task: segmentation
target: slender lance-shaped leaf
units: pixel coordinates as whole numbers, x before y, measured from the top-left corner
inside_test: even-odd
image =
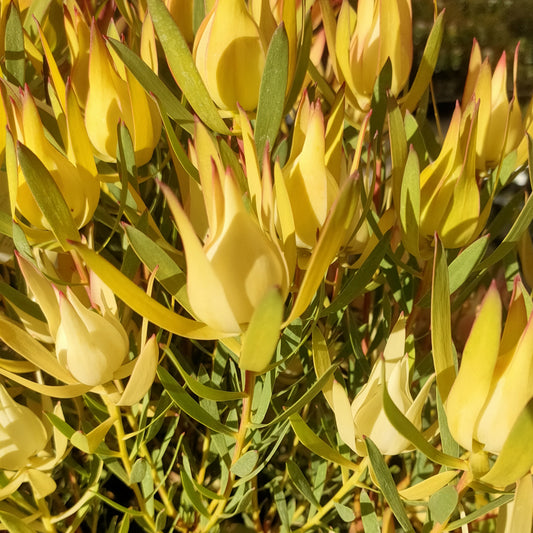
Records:
[[[400,194],[402,186],[403,176],[408,154],[407,136],[402,113],[395,99],[390,97],[388,101],[388,112],[387,117],[388,123],[390,148],[391,152],[392,174],[392,191],[394,204],[397,209],[400,205]]]
[[[52,231],[55,236],[65,250],[68,246],[67,240],[79,241],[79,234],[69,208],[58,187],[52,176],[43,164],[31,150],[22,144],[18,144],[17,150],[18,158],[25,179],[36,201],[49,224]]]
[[[288,75],[289,45],[286,31],[282,22],[274,33],[268,49],[265,65],[261,81],[255,129],[255,136],[258,160],[261,162],[267,142],[270,150],[271,150],[277,136],[282,119]]]
[[[445,403],[455,378],[456,373],[453,352],[451,330],[451,322],[450,299],[447,263],[444,248],[436,236],[435,243],[435,250],[433,270],[433,277],[431,307],[431,337],[433,349],[433,358],[436,374],[437,384],[443,403]]]
[[[396,518],[405,532],[415,533],[403,505],[391,473],[381,454],[376,445],[372,442],[370,438],[366,437],[365,441],[369,457],[376,479],[383,494]]]
[[[201,498],[187,471],[183,467],[181,470],[181,478],[184,491],[187,496],[191,502],[194,508],[204,516],[208,518],[211,515],[203,503]]]
[[[410,111],[414,110],[430,83],[437,61],[444,32],[443,18],[444,12],[443,10],[435,21],[424,50],[422,59],[418,70],[412,85],[407,94],[401,103]]]
[[[289,459],[286,465],[287,471],[291,479],[298,490],[314,507],[319,508],[320,505],[315,496],[310,485],[305,476],[297,464],[291,459]]]
[[[405,169],[401,185],[400,200],[400,218],[402,234],[402,240],[408,252],[417,257],[419,253],[420,202],[420,171],[417,153],[411,148],[406,162]]]
[[[14,3],[10,2],[7,9],[8,10],[5,25],[4,43],[5,51],[5,64],[7,77],[11,82],[15,82],[22,87],[25,82],[25,61],[24,36],[20,16],[18,9]]]
[[[195,111],[205,124],[218,133],[228,134],[229,130],[222,119],[205,86],[195,65],[187,44],[162,0],[147,0],[148,8],[152,17],[155,29],[163,48],[170,69],[179,86]]]
[[[296,435],[304,446],[317,455],[338,465],[346,467],[352,470],[356,470],[360,467],[343,456],[336,450],[330,446],[316,435],[316,434],[305,422],[299,414],[295,413],[288,418]]]
[[[165,348],[166,354],[171,358],[184,380],[187,386],[193,393],[201,398],[203,398],[217,402],[222,401],[229,401],[241,399],[247,396],[244,392],[236,391],[227,391],[213,388],[205,385],[196,379],[185,370],[179,361],[178,357],[171,352],[169,348]]]
[[[278,343],[283,316],[283,298],[277,288],[272,288],[263,297],[254,311],[248,327],[244,334],[242,347],[238,365],[242,369],[257,373],[263,373],[268,367]]]
[[[165,114],[166,114],[176,121],[182,128],[192,134],[195,126],[192,114],[185,108],[179,100],[172,92],[158,77],[143,60],[124,44],[109,37],[108,42],[123,62],[127,66],[147,92],[155,96]]]
[[[235,436],[235,432],[214,418],[194,400],[164,368],[160,367],[158,370],[158,376],[163,386],[176,405],[184,412],[196,421],[217,433],[221,433],[230,436]]]
[[[123,227],[128,240],[134,251],[142,262],[152,271],[156,270],[155,277],[161,284],[185,309],[189,310],[188,298],[186,292],[186,275],[169,255],[155,241],[133,226],[125,225]]]
[[[223,333],[216,331],[203,323],[181,316],[159,303],[148,295],[137,285],[97,253],[80,244],[70,243],[75,248],[84,260],[88,267],[95,272],[102,281],[112,289],[116,296],[122,300],[133,310],[151,322],[170,332],[187,338],[202,339],[217,339],[223,337]]]
[[[516,244],[520,239],[522,235],[529,227],[533,221],[533,195],[530,195],[522,210],[514,222],[510,230],[501,243],[492,254],[487,257],[477,266],[477,271],[491,266],[504,258],[509,253],[516,248]]]

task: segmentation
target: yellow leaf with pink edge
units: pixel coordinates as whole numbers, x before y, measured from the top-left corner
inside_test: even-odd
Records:
[[[466,449],[472,450],[474,433],[476,423],[489,393],[500,344],[502,306],[499,294],[494,282],[486,294],[465,346],[462,357],[459,371],[451,389],[445,404],[450,431],[455,440]]]

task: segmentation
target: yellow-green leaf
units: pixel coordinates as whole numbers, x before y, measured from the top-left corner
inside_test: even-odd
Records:
[[[284,302],[279,290],[276,288],[272,288],[266,293],[253,313],[251,320],[246,331],[243,336],[242,348],[239,360],[239,367],[245,370],[257,373],[263,373],[268,367],[278,343],[283,316]]]
[[[147,0],[148,8],[153,20],[154,26],[164,51],[170,69],[179,86],[195,111],[205,124],[218,133],[229,134],[229,130],[222,119],[205,86],[195,65],[188,46],[162,0]]]
[[[98,276],[103,282],[111,288],[116,296],[122,300],[133,310],[151,322],[170,332],[187,338],[202,339],[218,339],[224,335],[220,332],[216,331],[203,323],[184,317],[165,307],[149,296],[137,285],[95,252],[80,244],[71,244],[78,251],[86,263]]]

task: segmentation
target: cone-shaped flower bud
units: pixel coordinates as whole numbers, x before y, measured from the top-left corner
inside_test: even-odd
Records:
[[[204,19],[196,35],[193,51],[195,63],[211,97],[219,108],[237,113],[237,103],[246,111],[252,111],[257,107],[260,85],[266,57],[267,44],[264,35],[248,10],[244,0],[217,0],[212,9]]]
[[[478,234],[483,224],[480,221],[480,195],[475,172],[477,111],[475,106],[471,103],[463,114],[457,104],[449,128],[440,153],[436,160],[421,171],[420,178],[420,201],[421,205],[420,226],[420,235],[426,242],[421,243],[421,250],[425,247],[428,241],[432,242],[436,231],[446,248],[458,248],[469,244]]]
[[[92,386],[102,384],[111,380],[115,371],[121,366],[127,354],[129,345],[127,335],[124,329],[117,319],[110,314],[102,316],[86,308],[69,288],[67,298],[63,293],[59,293],[59,305],[61,320],[57,331],[56,344],[56,351],[59,362],[81,383]]]
[[[129,348],[129,340],[125,329],[112,312],[115,302],[107,287],[91,272],[91,302],[100,308],[101,314],[85,306],[69,287],[64,294],[56,288],[30,263],[19,256],[18,259],[20,267],[31,294],[40,306],[48,323],[50,334],[55,343],[55,352],[60,365],[78,382],[92,387],[106,383],[114,379],[126,377],[132,373],[133,367],[125,374],[122,369],[117,373],[126,359]],[[142,358],[146,374],[153,380],[158,354],[157,343]],[[139,390],[144,387],[138,385],[131,385]],[[49,372],[51,368],[42,368]],[[143,389],[142,396],[147,390]],[[141,361],[141,356],[136,361]]]
[[[283,174],[293,214],[297,247],[309,250],[315,246],[318,238],[318,233],[324,224],[331,207],[339,192],[339,185],[327,167],[325,160],[325,130],[324,119],[319,103],[310,106],[307,96],[301,102],[295,124],[295,132],[289,160],[283,169]]]
[[[510,103],[507,93],[507,76],[506,55],[504,51],[492,75],[488,59],[482,62],[481,53],[478,41],[474,40],[461,108],[465,110],[467,106],[472,100],[479,101],[478,123],[476,149],[476,166],[478,170],[484,171],[494,167],[509,153],[516,149],[524,136],[525,130],[516,91],[516,70],[518,47],[515,52],[515,65],[513,98]]]
[[[240,191],[232,174],[228,171],[222,182],[213,167],[213,198],[206,200],[206,207],[210,199],[216,206],[216,229],[202,245],[184,211],[170,191],[165,188],[165,192],[182,238],[187,262],[187,289],[190,305],[197,318],[214,328],[228,335],[239,335],[246,324],[250,322],[253,312],[270,288],[279,287],[284,298],[288,291],[287,268],[279,248],[261,228],[255,218],[245,208]]]
[[[100,182],[90,169],[85,167],[81,161],[72,161],[60,152],[48,141],[35,102],[27,86],[21,94],[20,100],[11,100],[12,108],[10,127],[17,140],[31,150],[47,168],[58,187],[71,213],[73,220],[78,227],[82,227],[92,218],[98,202],[100,193]],[[20,167],[14,181],[18,183],[16,194],[16,207],[20,214],[35,227],[41,229],[49,229],[48,223],[37,203],[32,193]],[[77,154],[72,154],[75,160]]]
[[[403,414],[419,429],[421,428],[421,413],[434,377],[429,378],[413,401],[410,391],[409,366],[408,356],[404,355],[405,345],[405,318],[401,317],[394,328],[388,341],[382,358],[377,361],[373,368],[368,381],[358,393],[350,406],[347,394],[340,384],[335,383],[333,390],[333,406],[340,435],[344,442],[360,455],[366,455],[365,436],[370,437],[383,455],[396,455],[412,448],[410,442],[396,430],[387,417],[383,405],[383,389],[386,383],[387,390],[392,400]]]
[[[118,60],[114,61],[94,21],[91,27],[91,40],[88,71],[88,92],[85,104],[85,123],[90,140],[101,160],[110,161],[116,160],[117,140],[117,126],[120,121],[124,122],[132,138],[136,164],[140,166],[148,162],[160,137],[161,123],[157,107],[135,78]]]
[[[45,448],[48,438],[44,425],[36,414],[27,407],[16,403],[0,383],[0,470],[18,470],[28,465],[30,458]]]
[[[412,31],[412,10],[410,0],[359,0],[354,30],[352,21],[355,16],[348,0],[344,0],[339,16],[336,39],[336,51],[339,68],[347,84],[347,93],[349,101],[360,114],[368,112],[375,83],[387,60],[390,60],[392,68],[391,95],[398,95],[407,83],[411,69],[413,52]],[[346,57],[346,49],[349,45],[349,55]]]
[[[502,333],[502,305],[500,295],[494,282],[487,292],[464,348],[458,374],[451,389],[445,406],[451,433],[457,442],[466,449],[475,452],[484,451],[499,454],[515,422],[533,395],[533,316],[528,316],[524,294],[527,294],[520,281],[516,280],[511,301]]]

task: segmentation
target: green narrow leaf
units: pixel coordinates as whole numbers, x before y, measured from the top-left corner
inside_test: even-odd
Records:
[[[290,527],[291,523],[284,493],[278,478],[274,478],[272,482],[272,486],[274,497],[278,514],[281,520],[281,533],[287,533],[290,531]]]
[[[390,89],[392,81],[392,64],[390,58],[387,59],[375,83],[371,103],[372,113],[370,119],[370,134],[372,139],[376,131],[379,135],[380,139],[382,134],[388,103],[387,93]]]
[[[146,460],[141,457],[133,464],[130,476],[130,484],[137,484],[141,482],[147,474],[150,475],[149,466]]]
[[[484,516],[492,511],[501,507],[514,499],[514,494],[504,494],[473,512],[462,518],[448,524],[445,531],[455,531],[459,528],[470,523]]]
[[[265,147],[268,143],[269,151],[271,151],[277,137],[283,115],[286,88],[287,86],[289,53],[288,48],[288,40],[284,25],[282,22],[273,34],[268,50],[260,87],[255,128],[255,138],[258,161],[261,162],[264,154]]]
[[[177,406],[193,419],[215,432],[224,434],[232,437],[235,435],[232,430],[214,418],[198,404],[164,368],[159,367],[157,372],[160,380],[163,386]]]
[[[176,134],[169,119],[165,113],[161,113],[164,128],[171,147],[178,160],[185,170],[195,181],[199,182],[199,172],[189,159]]]
[[[109,43],[120,58],[133,74],[147,92],[154,95],[164,112],[162,115],[167,115],[174,119],[183,129],[192,134],[194,130],[194,120],[192,114],[185,108],[177,97],[172,92],[158,77],[143,60],[124,44],[112,38],[108,38]]]
[[[408,154],[408,149],[406,133],[406,127],[403,120],[401,111],[394,98],[389,98],[387,120],[388,118],[390,150],[392,169],[392,187],[393,201],[397,210],[401,204],[400,202],[400,195],[403,176]]]
[[[195,65],[188,46],[162,0],[147,0],[148,8],[151,15],[155,29],[164,51],[170,69],[177,83],[194,110],[206,125],[218,133],[229,134],[229,130],[222,119],[205,86]]]
[[[211,516],[209,512],[203,503],[201,498],[196,488],[188,474],[186,469],[182,468],[180,472],[181,472],[181,479],[184,490],[188,498],[194,507],[199,513],[208,518]]]
[[[366,437],[365,441],[370,461],[377,481],[381,490],[393,513],[404,531],[410,533],[415,533],[403,505],[391,473],[380,452],[370,438]]]
[[[476,270],[481,270],[490,267],[501,260],[516,248],[516,244],[522,235],[530,226],[533,221],[533,195],[530,195],[522,210],[514,222],[511,228],[503,240],[493,253],[478,264]]]
[[[244,392],[236,391],[228,391],[217,389],[207,386],[196,379],[185,370],[179,361],[178,357],[174,354],[173,354],[169,348],[165,347],[165,353],[171,358],[187,385],[193,393],[201,398],[203,398],[217,402],[222,401],[231,401],[241,399],[247,396]]]
[[[364,529],[364,533],[381,533],[381,529],[379,523],[373,504],[368,495],[367,491],[362,490],[360,494],[360,499],[361,517]]]
[[[19,162],[26,181],[38,205],[49,224],[53,233],[61,245],[64,249],[68,247],[67,240],[79,241],[80,237],[69,208],[56,183],[47,169],[34,153],[24,145],[19,144],[17,150]]]
[[[266,293],[253,313],[251,320],[247,329],[243,336],[243,340],[241,352],[239,359],[239,368],[256,373],[262,373],[266,371],[271,361],[279,339],[281,326],[283,319],[283,298],[277,288],[272,288]]]
[[[401,185],[400,200],[400,218],[402,234],[402,240],[408,252],[417,257],[419,254],[419,237],[420,215],[420,171],[417,153],[411,148],[408,155]]]
[[[156,269],[155,276],[161,285],[179,302],[181,306],[188,310],[190,309],[188,302],[186,287],[186,275],[171,257],[151,238],[138,229],[129,225],[125,225],[124,230],[130,244],[135,253],[151,272]]]
[[[435,244],[435,251],[433,269],[433,276],[431,306],[431,336],[433,351],[433,357],[438,389],[444,404],[454,381],[456,374],[452,343],[451,328],[450,294],[449,289],[448,270],[445,253],[442,243],[436,237]]]
[[[334,505],[336,510],[339,515],[340,518],[345,522],[351,522],[355,519],[355,515],[352,509],[344,505],[334,501]]]
[[[288,418],[296,435],[302,444],[312,452],[321,457],[338,465],[343,466],[351,470],[356,470],[360,467],[343,456],[336,450],[330,446],[316,435],[316,434],[305,422],[299,414],[295,413]]]
[[[317,499],[313,493],[312,489],[307,479],[297,464],[291,459],[289,459],[286,464],[287,471],[292,481],[297,489],[311,505],[318,509],[320,505]]]
[[[454,486],[448,485],[431,495],[429,499],[428,506],[433,521],[442,524],[446,523],[456,508],[458,503],[458,492]]]
[[[5,23],[4,45],[5,49],[5,61],[6,73],[8,80],[22,87],[25,82],[25,56],[23,28],[21,22],[20,15],[14,2],[10,2],[7,11],[7,15]]]
[[[439,426],[440,440],[443,453],[449,455],[447,456],[459,457],[460,453],[460,447],[451,434],[448,424],[447,416],[439,393],[437,389],[437,399],[436,397],[438,420]]]
[[[444,12],[442,11],[435,21],[424,50],[422,59],[418,70],[412,85],[402,102],[406,109],[412,112],[415,108],[429,85],[437,62],[444,31],[443,18]]]
[[[231,470],[236,476],[240,477],[244,477],[249,475],[254,469],[257,463],[258,459],[258,452],[255,450],[249,450],[244,454],[231,466]]]
[[[287,114],[294,105],[296,100],[300,94],[303,83],[308,70],[308,66],[313,65],[309,58],[312,39],[313,28],[310,13],[308,13],[306,17],[301,43],[298,47],[298,52],[295,70],[293,76],[292,83],[286,102],[283,114]]]
[[[13,233],[12,223],[12,218],[10,214],[4,211],[0,211],[0,234],[8,237],[12,237]]]
[[[12,287],[3,281],[0,280],[0,294],[6,298],[9,302],[29,315],[41,321],[45,322],[46,320],[42,311],[39,305],[28,297]]]

